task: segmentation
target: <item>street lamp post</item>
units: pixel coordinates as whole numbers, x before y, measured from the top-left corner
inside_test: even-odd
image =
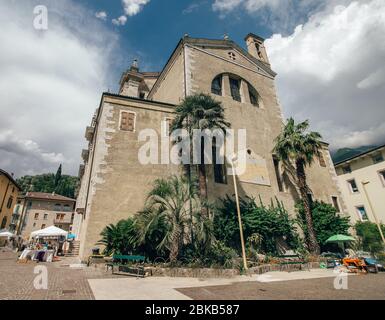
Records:
[[[232,169],[233,179],[235,194],[237,209],[239,228],[240,232],[240,236],[242,251],[243,265],[245,270],[248,270],[245,247],[244,239],[242,222],[240,208],[239,198],[237,185],[236,176],[236,172],[234,166],[234,162],[236,158],[236,156],[234,156],[230,161]]]
[[[369,197],[366,187],[370,182],[368,181],[362,181],[361,184],[362,182],[363,189],[370,207],[372,213],[381,236],[382,240],[384,243],[385,245],[385,238],[381,228],[381,226],[378,219],[376,214],[373,208],[373,206]]]

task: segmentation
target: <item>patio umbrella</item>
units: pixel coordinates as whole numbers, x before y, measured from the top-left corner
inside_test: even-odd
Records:
[[[348,242],[355,241],[355,238],[345,235],[338,234],[333,236],[332,236],[326,240],[326,243],[336,243],[340,246],[342,247],[343,253],[345,256],[345,243]]]

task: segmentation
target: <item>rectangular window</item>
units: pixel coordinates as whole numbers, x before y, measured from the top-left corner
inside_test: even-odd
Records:
[[[218,164],[217,161],[217,153],[219,153],[219,152],[218,148],[214,145],[213,144],[212,151],[213,166],[214,172],[214,179],[215,183],[222,184],[227,184],[227,179],[226,168],[225,164]]]
[[[323,152],[322,149],[319,153],[319,162],[321,167],[327,167]]]
[[[341,212],[340,209],[338,199],[338,197],[334,196],[332,196],[332,200],[334,208],[335,208],[337,213]]]
[[[309,192],[307,195],[308,195],[308,198],[309,204],[313,204],[313,197],[312,193]]]
[[[361,221],[367,221],[369,220],[367,215],[366,210],[364,206],[360,206],[356,207],[357,212],[359,217]]]
[[[385,187],[385,170],[379,172],[380,178],[384,187]]]
[[[350,190],[353,193],[358,193],[359,191],[359,190],[357,186],[356,182],[353,178],[352,180],[349,180],[348,183]]]
[[[372,157],[373,163],[375,164],[380,163],[384,161],[384,158],[381,152],[378,153],[373,156]]]
[[[258,103],[258,97],[256,92],[253,87],[249,84],[248,85],[248,89],[249,93],[250,103],[254,105],[255,106],[259,106]]]
[[[47,220],[48,218],[48,214],[44,214],[44,220]]]
[[[240,87],[240,81],[236,79],[230,78],[230,86],[232,98],[236,101],[241,102]]]
[[[164,137],[169,137],[171,134],[171,128],[173,120],[172,118],[164,118],[164,122],[163,126],[164,125],[163,129]]]
[[[222,78],[223,77],[219,76],[215,78],[212,83],[211,92],[216,95],[222,96]]]
[[[39,213],[35,213],[34,218],[36,220],[40,219],[39,218]]]
[[[36,223],[33,223],[33,227],[35,228],[36,227]]]
[[[273,160],[275,172],[278,185],[279,191],[282,192],[284,191],[283,187],[282,178],[280,170],[280,162],[278,158],[274,157],[273,156]]]
[[[45,229],[46,228],[46,224],[42,224],[41,229]]]
[[[10,196],[7,203],[7,207],[9,210],[12,206],[13,200],[13,196]]]
[[[120,130],[125,131],[135,132],[135,126],[136,114],[132,112],[121,112],[121,119],[120,126]]]
[[[350,165],[347,165],[342,168],[344,174],[347,174],[352,172]]]

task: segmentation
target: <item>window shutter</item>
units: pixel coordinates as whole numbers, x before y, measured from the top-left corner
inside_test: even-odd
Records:
[[[122,112],[121,114],[121,118],[120,129],[124,131],[129,131],[133,132],[135,128],[135,114],[130,112]]]

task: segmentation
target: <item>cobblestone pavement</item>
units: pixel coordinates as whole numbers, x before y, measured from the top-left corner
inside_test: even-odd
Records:
[[[65,258],[61,261],[53,263],[42,263],[38,264],[34,262],[23,264],[17,263],[17,254],[0,249],[0,300],[93,300],[94,296],[88,283],[87,279],[110,278],[118,277],[105,272],[101,269],[91,268],[70,268],[69,264],[75,263],[74,259],[69,258]],[[46,266],[48,273],[48,290],[35,290],[33,283],[35,278],[38,274],[34,274],[34,268],[41,265]]]

